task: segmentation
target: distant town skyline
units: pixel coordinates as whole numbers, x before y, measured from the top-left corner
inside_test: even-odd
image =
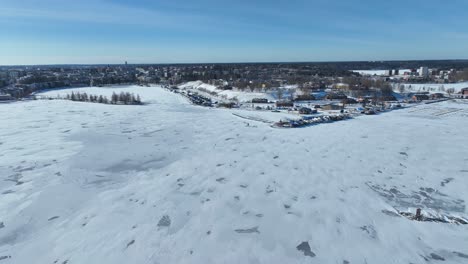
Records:
[[[293,0],[288,1],[242,0],[233,2],[209,0],[191,1],[174,0],[169,2],[144,0],[137,3],[129,0],[83,0],[77,1],[41,0],[27,0],[21,1],[3,0],[0,9],[0,65],[91,64],[112,64],[169,63],[281,62],[330,61],[360,61],[446,59],[468,59],[468,28],[468,17],[464,14],[468,8],[468,2],[461,0],[453,0],[449,3],[439,0],[416,0],[409,2],[400,0],[381,2],[366,0],[357,1]]]

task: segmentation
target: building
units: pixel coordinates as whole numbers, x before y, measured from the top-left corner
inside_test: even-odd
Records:
[[[296,101],[311,101],[316,100],[316,97],[314,95],[308,94],[302,94],[304,95],[299,95],[293,100]]]
[[[412,98],[413,101],[419,101],[428,100],[430,99],[429,96],[430,95],[424,94],[415,94]]]
[[[291,101],[277,101],[276,103],[276,107],[281,107],[279,108],[288,107],[293,107],[294,105],[295,104]]]
[[[419,72],[419,76],[420,76],[425,78],[429,76],[429,71],[428,67],[420,67]]]
[[[0,101],[6,101],[13,100],[13,97],[11,95],[7,94],[0,94]]]
[[[431,100],[443,99],[444,98],[444,94],[440,93],[433,93],[435,94],[431,94],[430,97]]]
[[[252,98],[252,103],[263,104],[264,104],[268,103],[268,99],[264,98],[254,98],[253,100]]]
[[[462,98],[467,99],[468,99],[468,86],[467,88],[464,88],[461,90],[461,94]]]
[[[325,96],[325,99],[330,100],[340,100],[347,99],[347,96],[345,94],[341,93],[330,93]]]
[[[299,110],[299,114],[301,114],[308,115],[313,113],[317,113],[317,110],[308,108],[306,107],[301,107]]]
[[[343,109],[343,107],[337,104],[325,104],[327,105],[323,105],[320,107],[324,110],[339,110]]]

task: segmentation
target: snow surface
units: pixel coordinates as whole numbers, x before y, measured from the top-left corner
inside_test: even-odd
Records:
[[[459,83],[435,84],[418,84],[420,83],[412,84],[401,84],[399,85],[404,85],[406,93],[407,92],[423,92],[440,93],[444,93],[449,89],[454,89],[455,93],[461,92],[459,91],[464,88],[468,88],[468,82],[461,82]],[[397,87],[394,88],[398,89]]]
[[[84,88],[90,94],[107,94],[123,90],[138,93],[147,104],[142,106],[108,105],[57,100],[38,100],[0,105],[0,178],[0,263],[30,264],[35,263],[100,264],[113,263],[400,263],[436,263],[440,257],[447,263],[468,263],[468,225],[412,221],[396,214],[395,210],[414,212],[419,206],[423,211],[467,218],[466,202],[468,198],[468,150],[466,143],[468,132],[468,105],[462,101],[450,101],[404,109],[375,116],[364,116],[350,120],[298,129],[274,129],[267,123],[245,119],[234,114],[249,116],[253,111],[205,108],[191,105],[185,98],[157,87],[115,87],[111,88]],[[71,91],[47,91],[50,96]]]

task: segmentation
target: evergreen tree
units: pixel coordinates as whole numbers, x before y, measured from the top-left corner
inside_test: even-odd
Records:
[[[113,93],[111,97],[111,104],[115,104],[117,103],[119,99],[118,95],[114,92]]]

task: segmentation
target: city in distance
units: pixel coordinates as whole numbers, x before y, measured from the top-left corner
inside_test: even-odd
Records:
[[[214,1],[173,1],[85,0],[73,2],[50,0],[1,1],[0,9],[0,109],[0,264],[157,263],[468,263],[468,147],[468,66],[466,2],[457,0],[447,4],[437,0],[380,2],[368,1]]]

